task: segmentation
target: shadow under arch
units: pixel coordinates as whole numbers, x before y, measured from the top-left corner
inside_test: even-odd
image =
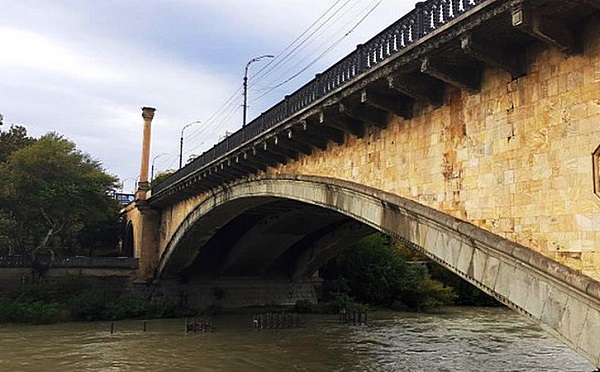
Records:
[[[123,235],[122,246],[121,254],[126,257],[134,257],[134,233],[133,224],[130,220],[126,224]]]
[[[423,252],[429,257],[513,309],[525,315],[589,360],[596,366],[600,365],[600,283],[538,253],[459,219],[399,196],[347,181],[332,178],[308,176],[277,176],[243,180],[212,191],[211,196],[199,204],[186,218],[167,244],[158,264],[155,278],[159,278],[171,263],[179,261],[175,254],[179,244],[195,224],[209,224],[207,231],[216,229],[232,216],[226,213],[236,213],[276,199],[287,199],[314,205],[333,210],[385,233]],[[209,213],[227,205],[233,206],[219,218],[211,215],[212,222],[201,220]],[[199,237],[207,241],[211,237]]]

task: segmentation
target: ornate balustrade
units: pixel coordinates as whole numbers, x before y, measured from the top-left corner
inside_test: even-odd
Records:
[[[406,48],[422,39],[433,31],[485,1],[486,0],[430,0],[416,4],[416,8],[370,40],[364,44],[358,46],[356,50],[328,69],[311,81],[284,99],[242,128],[226,138],[182,168],[152,189],[153,194],[161,192],[207,166],[221,157],[258,137],[265,132],[332,92],[349,83],[356,77],[400,53]]]

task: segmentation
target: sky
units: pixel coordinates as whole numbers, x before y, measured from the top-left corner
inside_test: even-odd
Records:
[[[120,178],[123,192],[133,192],[140,170],[142,127],[141,106],[157,108],[152,125],[151,160],[155,174],[178,167],[181,131],[186,124],[194,123],[184,129],[183,162],[209,149],[228,132],[234,132],[242,126],[243,104],[242,85],[245,68],[250,60],[258,56],[273,55],[248,65],[248,122],[259,115],[352,51],[413,9],[416,0],[102,0],[0,0],[0,112],[5,118],[0,130],[7,130],[12,124],[25,126],[33,138],[53,131],[75,142],[78,148],[100,162],[107,172]]]

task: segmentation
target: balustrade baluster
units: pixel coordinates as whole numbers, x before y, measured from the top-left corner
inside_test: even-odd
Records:
[[[448,0],[448,20],[449,20],[455,17],[457,10],[457,0]]]
[[[364,50],[364,44],[358,44],[356,48],[355,55],[356,53],[356,60],[357,72],[358,74],[362,73],[365,69],[366,68],[366,64]]]
[[[416,35],[413,35],[413,40],[410,41],[414,41],[418,40],[425,35],[425,18],[424,9],[423,9],[426,3],[424,2],[420,2],[415,5],[416,18]]]

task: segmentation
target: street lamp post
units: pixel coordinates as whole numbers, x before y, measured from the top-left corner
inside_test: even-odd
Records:
[[[197,123],[201,123],[201,121],[197,120],[192,122],[191,122],[183,126],[181,130],[180,140],[179,157],[179,170],[182,166],[183,147],[184,137],[184,130],[188,127],[192,126],[192,125]]]
[[[267,58],[274,58],[274,56],[272,55],[263,55],[250,59],[252,60],[248,61],[245,67],[245,70],[243,82],[243,95],[244,99],[243,108],[243,126],[245,126],[247,121],[247,109],[248,107],[247,102],[248,80],[248,72],[249,66],[253,63],[261,60]]]
[[[166,153],[162,153],[153,157],[151,168],[151,175],[150,180],[151,182],[154,178],[154,166],[155,160],[165,155],[169,155]]]
[[[124,191],[125,181],[131,180],[135,182],[137,180],[132,177],[128,177],[124,179],[122,179],[120,185],[120,190],[122,194]],[[135,187],[134,188],[135,190]]]

